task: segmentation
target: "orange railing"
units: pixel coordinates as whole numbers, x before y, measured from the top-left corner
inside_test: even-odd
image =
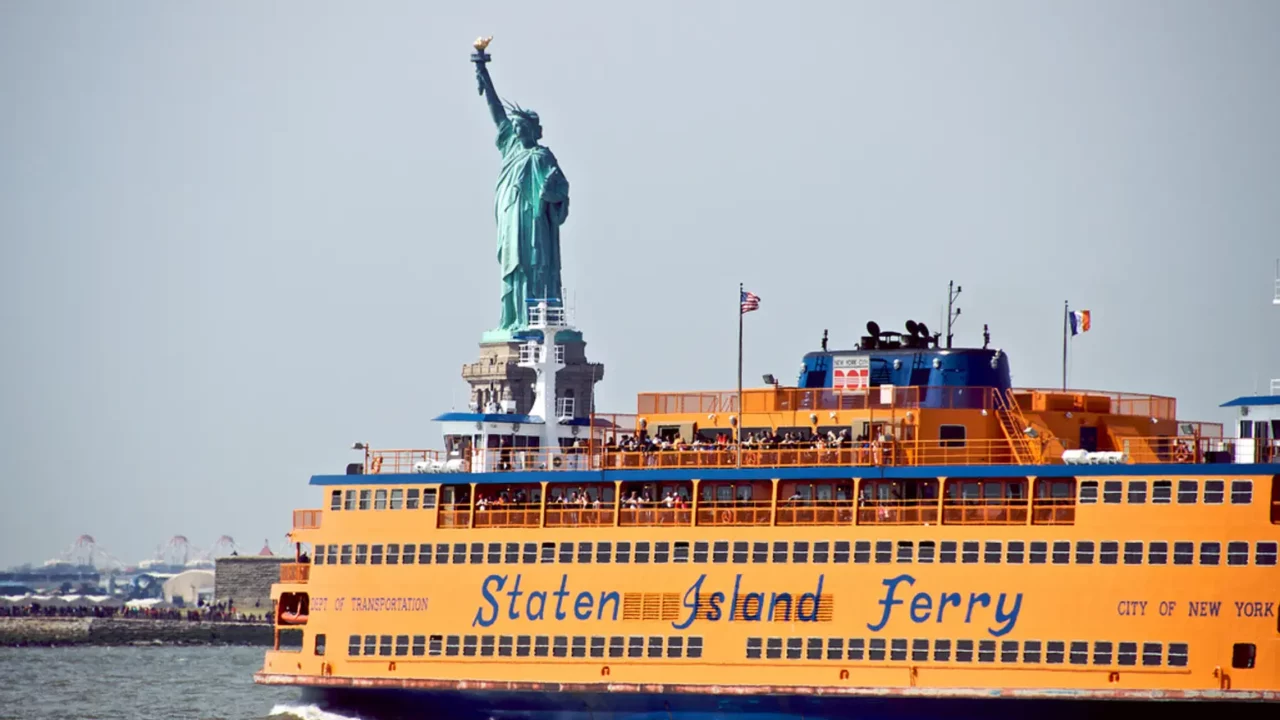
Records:
[[[1073,389],[1016,388],[1012,391],[1018,395],[1033,395],[1030,407],[1024,408],[1031,411],[1084,411],[1106,413],[1117,415],[1144,417],[1154,417],[1160,420],[1176,420],[1176,399],[1171,397],[1131,393]]]
[[[293,510],[293,529],[317,529],[321,527],[322,515],[323,510],[317,509]]]
[[[364,468],[365,474],[398,474],[415,472],[421,463],[429,463],[442,460],[442,455],[439,451],[419,449],[390,449],[378,450],[368,449],[366,453]]]
[[[697,525],[702,526],[765,526],[772,525],[773,502],[769,500],[757,501],[700,501],[697,510]]]
[[[309,582],[310,565],[302,563],[284,563],[280,565],[280,583],[305,583]]]
[[[935,499],[864,499],[857,502],[857,525],[918,525],[925,524],[934,525],[938,524],[939,510],[939,502]]]
[[[619,525],[627,527],[654,526],[688,526],[692,524],[693,511],[689,508],[679,509],[653,505],[636,508],[624,507],[619,510]]]
[[[943,504],[943,523],[951,525],[1027,525],[1028,513],[1028,500],[999,499],[991,500],[976,498],[974,499],[944,499]]]
[[[546,512],[546,527],[590,527],[613,526],[615,521],[615,509],[611,501],[608,506],[599,508],[593,507],[584,508],[567,504],[548,505]]]
[[[454,504],[440,504],[437,513],[437,528],[470,528],[471,510],[469,503],[456,503]]]
[[[536,503],[504,503],[500,504],[492,504],[482,507],[477,507],[474,516],[474,528],[495,527],[516,528],[521,527],[530,528],[539,527],[541,522],[541,505]]]
[[[600,455],[592,452],[585,439],[581,448],[506,448],[487,450],[480,454],[479,466],[474,466],[473,470],[483,472],[572,471],[600,470]]]
[[[1074,524],[1076,506],[1076,501],[1074,497],[1065,498],[1036,498],[1032,500],[1032,524],[1041,525],[1070,525]]]
[[[807,500],[796,502],[780,502],[776,511],[777,525],[782,526],[839,525],[851,524],[854,516],[854,502],[850,500]]]
[[[867,392],[839,392],[827,387],[814,389],[781,387],[744,389],[742,393],[742,407],[744,413],[850,410],[894,408],[907,409],[922,407],[945,409],[991,409],[991,389],[983,387],[951,387],[910,386],[891,388],[872,388]],[[713,391],[677,393],[640,393],[637,400],[637,415],[653,415],[737,413],[737,391]]]

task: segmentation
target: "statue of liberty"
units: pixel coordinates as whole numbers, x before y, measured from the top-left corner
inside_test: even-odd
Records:
[[[483,38],[475,42],[476,53],[471,56],[475,63],[480,94],[484,95],[497,130],[496,144],[501,154],[502,167],[495,188],[495,216],[497,227],[497,256],[503,280],[501,320],[497,328],[486,336],[495,339],[527,327],[527,299],[561,298],[560,226],[565,222],[569,211],[568,182],[550,149],[538,144],[542,131],[537,113],[500,101],[485,63],[491,58],[485,51],[491,38]]]

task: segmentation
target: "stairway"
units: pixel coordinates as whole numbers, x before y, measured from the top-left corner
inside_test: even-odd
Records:
[[[995,390],[993,394],[996,416],[1009,443],[1016,463],[1021,465],[1036,464],[1040,461],[1040,453],[1038,445],[1023,430],[1029,426],[1014,397],[1011,390],[1007,389],[1003,391]]]

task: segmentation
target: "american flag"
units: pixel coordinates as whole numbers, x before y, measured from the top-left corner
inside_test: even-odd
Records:
[[[741,312],[742,314],[759,309],[760,298],[754,294],[743,290],[740,294]]]

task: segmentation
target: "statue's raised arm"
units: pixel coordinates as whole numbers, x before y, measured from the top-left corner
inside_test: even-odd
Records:
[[[473,45],[477,52],[472,55],[472,59],[476,66],[476,71],[480,95],[484,96],[488,105],[493,120],[500,130],[508,118],[502,103],[497,94],[486,64],[491,58],[485,51],[492,38],[478,38]]]

